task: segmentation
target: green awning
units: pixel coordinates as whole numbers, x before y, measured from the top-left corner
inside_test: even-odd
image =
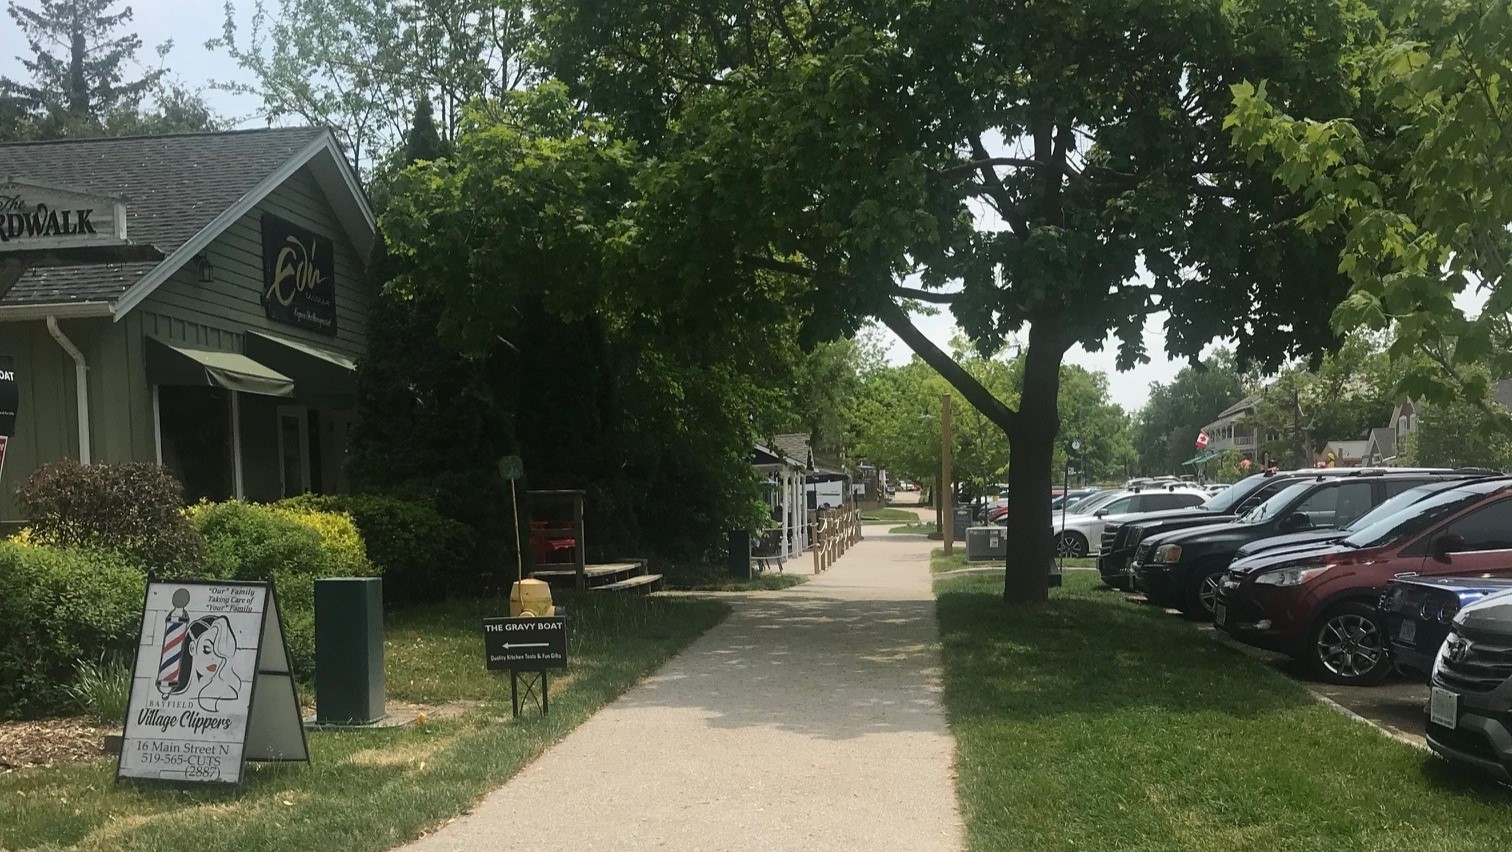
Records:
[[[355,403],[357,383],[356,362],[341,355],[312,345],[259,331],[249,330],[244,336],[244,349],[247,356],[272,369],[293,378],[300,396],[338,397]]]
[[[294,396],[294,380],[240,353],[190,348],[166,343],[150,336],[147,341],[146,364],[149,382],[160,385],[218,387],[240,392],[280,397]]]
[[[1181,464],[1186,465],[1201,464],[1224,455],[1227,450],[1215,449],[1208,449]]]

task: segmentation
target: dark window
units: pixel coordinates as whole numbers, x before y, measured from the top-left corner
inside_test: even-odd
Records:
[[[1410,478],[1402,478],[1395,477],[1382,480],[1387,499],[1413,488],[1433,480]]]
[[[1465,543],[1459,550],[1468,552],[1512,549],[1512,499],[1501,499],[1490,505],[1474,511],[1446,527],[1445,533],[1455,533],[1463,537]]]
[[[163,463],[183,483],[185,500],[191,503],[204,499],[219,501],[231,498],[234,492],[229,392],[218,388],[170,386],[158,386],[158,401]]]
[[[1346,525],[1369,510],[1373,504],[1370,482],[1331,483],[1314,491],[1292,510],[1290,514],[1301,513],[1306,515],[1313,527],[1329,527]]]

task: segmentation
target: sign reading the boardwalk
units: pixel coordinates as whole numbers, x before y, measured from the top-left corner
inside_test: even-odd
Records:
[[[199,581],[153,581],[148,584],[138,648],[134,659],[131,690],[117,778],[187,783],[240,784],[246,761],[308,761],[308,750],[275,596],[270,584]]]
[[[270,319],[328,335],[336,335],[337,329],[334,259],[334,246],[332,241],[272,215],[264,215],[262,219],[264,273],[262,299],[266,314]]]
[[[562,617],[484,618],[484,633],[487,670],[540,671],[567,667],[567,636],[566,619]]]
[[[13,251],[40,251],[126,244],[126,207],[122,202],[69,189],[38,184],[13,178],[0,177],[0,254]]]

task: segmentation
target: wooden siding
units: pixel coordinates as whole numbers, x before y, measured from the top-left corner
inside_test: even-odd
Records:
[[[192,264],[178,271],[131,313],[140,314],[144,333],[198,347],[241,352],[243,330],[256,329],[315,345],[356,359],[365,355],[369,298],[363,263],[346,237],[335,214],[308,170],[303,169],[214,241],[206,252],[214,272],[214,282],[203,283]],[[261,216],[268,212],[330,239],[336,248],[334,261],[336,280],[337,336],[325,335],[269,320],[261,303],[263,266]]]

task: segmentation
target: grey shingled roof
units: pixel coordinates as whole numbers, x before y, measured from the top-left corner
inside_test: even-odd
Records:
[[[45,184],[54,184],[124,200],[127,206],[128,237],[132,242],[153,245],[168,256],[289,160],[328,131],[318,128],[272,128],[259,130],[6,144],[0,146],[0,174]],[[0,306],[115,300],[157,264],[134,263],[49,268],[30,271],[18,282]]]
[[[1370,441],[1384,457],[1390,457],[1395,455],[1396,445],[1396,430],[1392,427],[1377,427],[1370,430]]]
[[[807,467],[812,466],[812,461],[809,436],[803,433],[788,433],[773,436],[773,447],[792,459],[800,462]]]

